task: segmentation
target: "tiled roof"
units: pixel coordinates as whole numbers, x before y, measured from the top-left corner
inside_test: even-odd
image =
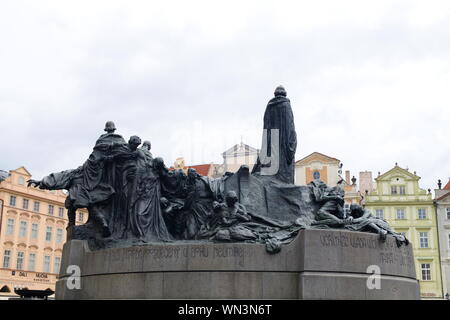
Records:
[[[443,189],[446,190],[450,190],[450,178],[449,180]]]
[[[448,192],[445,194],[444,194],[438,198],[435,199],[435,201],[437,201],[441,200],[445,198],[449,195],[450,195],[450,191]]]
[[[198,174],[202,175],[203,176],[207,176],[211,166],[211,164],[203,164],[201,165],[187,166],[187,168],[192,168],[196,170]]]
[[[203,165],[199,165],[185,166],[182,170],[186,172],[187,169],[191,168],[195,169],[197,173],[203,176],[208,176],[209,171],[212,165],[214,164],[201,164]],[[167,169],[170,171],[172,171],[176,169],[172,166]]]

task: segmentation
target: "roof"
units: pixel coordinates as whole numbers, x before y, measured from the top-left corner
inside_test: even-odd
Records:
[[[443,199],[450,195],[450,191],[446,193],[439,197],[434,200],[437,201],[438,201]]]
[[[449,180],[443,189],[446,190],[450,190],[450,178]]]
[[[321,153],[317,152],[313,152],[307,156],[297,161],[296,160],[296,164],[306,164],[315,161],[319,161],[327,163],[339,163],[340,161],[339,159],[331,157]]]
[[[16,172],[22,174],[24,174],[31,177],[31,173],[23,166],[20,167],[14,170],[11,170],[11,172]]]
[[[203,176],[208,176],[209,171],[212,165],[213,164],[201,164],[203,165],[198,165],[188,166],[185,168],[192,168],[196,170],[198,174],[202,175]]]
[[[415,174],[412,173],[407,170],[402,168],[397,165],[394,166],[394,167],[376,178],[374,179],[377,181],[382,180],[388,176],[394,173],[397,173],[408,176],[412,179],[414,180],[418,180],[421,178]]]
[[[256,149],[248,145],[241,142],[240,144],[237,144],[223,152],[222,155],[222,156],[236,154],[243,154],[247,153],[252,154],[256,154],[258,153],[258,149]]]

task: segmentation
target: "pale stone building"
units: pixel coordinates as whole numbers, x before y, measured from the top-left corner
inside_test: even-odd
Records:
[[[223,159],[223,168],[224,172],[236,172],[242,165],[246,165],[250,167],[250,172],[257,161],[257,159],[259,154],[259,150],[241,142],[240,144],[237,144],[222,153]]]
[[[27,288],[31,290],[41,290],[50,289],[54,291],[56,279],[61,262],[62,249],[66,239],[67,211],[63,205],[67,195],[62,191],[49,191],[27,186],[27,180],[31,178],[31,174],[23,167],[8,172],[6,175],[4,170],[0,176],[0,297],[15,296],[13,288]],[[77,224],[84,223],[87,219],[87,212],[82,210],[77,213]]]
[[[374,182],[371,171],[365,171],[359,173],[359,193],[361,198],[360,202],[363,206],[365,203],[365,197],[370,193],[376,190],[376,182]],[[378,176],[380,175],[379,173]]]
[[[439,239],[440,256],[442,277],[443,287],[444,296],[450,295],[450,178],[446,185],[441,190],[441,185],[439,181],[439,188],[435,190],[435,196],[434,203],[436,207],[437,220]]]
[[[251,171],[257,160],[259,150],[252,147],[241,142],[228,149],[222,153],[223,161],[222,165],[213,163],[196,165],[186,165],[183,157],[180,157],[175,160],[174,165],[170,168],[176,170],[180,169],[187,173],[187,168],[194,168],[201,175],[215,178],[222,177],[225,172],[236,172],[243,165],[247,165]]]
[[[370,171],[365,171],[363,172],[359,172],[359,188],[360,192],[365,193],[371,192],[374,191],[374,185],[373,181],[372,172]]]
[[[414,253],[416,272],[420,285],[420,293],[422,298],[443,298],[441,275],[438,235],[436,213],[431,193],[420,188],[419,183],[420,177],[400,167],[396,164],[394,168],[375,178],[374,190],[365,194],[365,208],[371,211],[375,216],[385,219],[396,232],[403,233],[409,240]]]

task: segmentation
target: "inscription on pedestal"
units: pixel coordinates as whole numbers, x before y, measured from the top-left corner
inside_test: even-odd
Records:
[[[412,252],[409,247],[402,246],[397,248],[396,242],[392,239],[382,242],[377,238],[372,236],[370,237],[364,235],[349,233],[344,234],[340,233],[338,234],[334,233],[322,233],[320,236],[320,243],[323,248],[352,248],[358,250],[366,251],[367,250],[376,252],[378,259],[378,263],[381,265],[395,265],[408,268],[410,270],[414,268],[414,264]]]
[[[164,247],[132,247],[125,249],[116,250],[111,253],[111,262],[129,260],[133,259],[138,260],[150,257],[156,260],[175,260],[191,258],[211,258],[215,259],[226,258],[243,258],[246,256],[251,256],[250,252],[241,247],[236,245],[237,246],[217,246],[213,247],[205,246],[171,247],[172,246]]]

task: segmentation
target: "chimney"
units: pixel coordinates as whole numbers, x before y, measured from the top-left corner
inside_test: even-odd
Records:
[[[365,194],[373,191],[373,187],[372,172],[370,171],[359,172],[359,189],[360,193]]]
[[[345,180],[347,185],[350,185],[350,172],[351,171],[347,170],[345,172]]]

